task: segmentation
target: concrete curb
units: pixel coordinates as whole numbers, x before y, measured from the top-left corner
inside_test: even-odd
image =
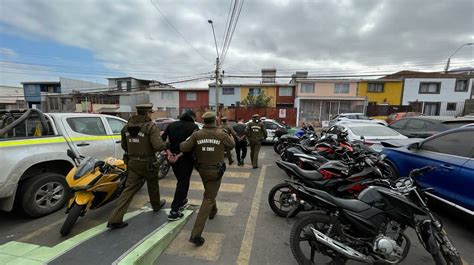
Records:
[[[142,241],[137,244],[130,252],[126,253],[112,264],[123,265],[132,265],[153,264],[172,241],[187,222],[193,211],[189,210],[183,211],[184,216],[182,219],[175,221],[166,223],[157,229]]]

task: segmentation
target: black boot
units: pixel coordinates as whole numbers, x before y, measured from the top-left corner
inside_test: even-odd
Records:
[[[198,236],[194,237],[191,237],[189,240],[189,242],[193,243],[197,246],[202,246],[204,244],[205,240],[202,236]]]

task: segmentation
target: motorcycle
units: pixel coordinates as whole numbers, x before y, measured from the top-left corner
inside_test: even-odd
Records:
[[[68,148],[67,155],[75,162],[76,166],[66,175],[66,180],[73,194],[68,202],[66,212],[67,216],[60,230],[60,234],[64,236],[68,235],[79,217],[84,216],[87,211],[99,208],[119,197],[125,187],[125,182],[127,177],[126,170],[126,166],[123,160],[112,158],[108,158],[104,161],[100,161],[94,158],[90,157],[85,158],[77,155]]]
[[[459,254],[443,228],[442,222],[431,212],[426,203],[424,193],[430,189],[420,189],[416,183],[416,177],[434,168],[428,167],[412,170],[407,178],[400,178],[391,187],[371,186],[360,193],[356,199],[345,199],[336,197],[324,191],[306,187],[299,183],[291,183],[292,187],[300,194],[300,200],[324,209],[324,213],[315,213],[307,215],[296,222],[292,228],[290,236],[290,245],[294,258],[301,264],[312,264],[316,261],[331,264],[344,264],[349,260],[372,264],[376,263],[397,264],[405,259],[411,246],[411,242],[405,232],[408,227],[413,228],[423,246],[432,256],[437,265],[446,264],[461,265],[462,261]]]
[[[160,165],[158,171],[158,178],[161,179],[165,178],[169,172],[171,165],[169,162],[168,157],[171,153],[169,150],[165,150],[156,154],[158,164]]]
[[[282,169],[296,181],[308,187],[323,190],[335,195],[346,198],[353,198],[369,185],[364,183],[369,179],[386,179],[387,177],[378,167],[379,163],[386,157],[382,155],[376,158],[365,156],[360,156],[357,160],[350,163],[343,163],[339,161],[331,161],[321,166],[318,171],[304,170],[294,164],[282,161],[276,161],[277,166]],[[309,207],[306,204],[300,205],[298,193],[291,185],[292,181],[286,181],[286,182],[278,184],[271,189],[268,195],[268,202],[271,208],[278,216],[285,217],[294,217],[302,210],[306,211],[315,209],[315,207]]]

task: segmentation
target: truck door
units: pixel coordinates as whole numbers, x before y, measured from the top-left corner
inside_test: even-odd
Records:
[[[114,157],[115,155],[114,141],[112,136],[107,135],[106,128],[100,116],[88,115],[83,116],[63,117],[62,121],[68,135],[69,139],[82,156],[91,156],[101,160],[110,157]]]
[[[111,135],[113,135],[114,148],[115,152],[115,157],[121,159],[123,156],[124,151],[123,150],[121,146],[121,131],[124,126],[125,126],[126,122],[126,121],[121,119],[109,117],[105,117],[108,125],[109,126]]]

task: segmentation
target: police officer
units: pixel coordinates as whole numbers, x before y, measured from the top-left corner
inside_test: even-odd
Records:
[[[187,198],[193,166],[194,160],[192,152],[186,153],[180,153],[180,143],[184,141],[191,136],[194,131],[199,130],[198,126],[194,123],[195,114],[192,110],[188,110],[179,117],[179,121],[175,121],[168,126],[162,136],[163,140],[169,139],[170,145],[170,151],[174,154],[177,159],[176,163],[171,163],[172,168],[177,181],[176,187],[170,213],[168,216],[168,220],[173,221],[180,219],[184,216],[179,209],[187,203]]]
[[[228,118],[224,116],[224,117],[221,118],[221,124],[219,128],[223,129],[226,132],[230,135],[234,137],[236,136],[236,135],[232,127],[229,125],[227,123]],[[231,165],[235,162],[234,161],[232,157],[232,149],[228,149],[230,150],[226,150],[226,155],[228,159],[229,163],[229,165]]]
[[[252,121],[247,125],[247,136],[249,140],[250,144],[251,151],[250,153],[252,164],[254,169],[259,167],[258,166],[258,156],[262,141],[267,138],[267,132],[262,122],[260,122],[258,114],[254,114],[252,117]]]
[[[121,132],[121,146],[125,152],[124,159],[128,167],[128,176],[125,184],[125,188],[118,201],[117,205],[110,218],[107,227],[113,229],[126,227],[128,224],[123,221],[123,217],[127,210],[136,192],[140,190],[146,180],[148,191],[153,211],[157,212],[165,205],[166,201],[160,199],[160,195],[158,183],[158,175],[154,167],[156,160],[155,153],[166,148],[166,144],[162,140],[160,136],[160,129],[150,120],[153,104],[142,104],[136,106],[137,114],[132,116],[124,127]]]
[[[196,166],[202,180],[204,187],[204,193],[203,200],[192,231],[190,241],[198,246],[204,245],[205,239],[201,236],[207,219],[213,219],[217,213],[216,197],[221,184],[221,180],[225,170],[224,156],[225,150],[231,150],[234,146],[234,139],[222,130],[217,128],[216,123],[216,114],[213,112],[206,112],[202,117],[204,121],[204,127],[199,131],[194,132],[190,138],[180,144],[180,148],[182,152],[190,152],[195,149],[196,159]]]

